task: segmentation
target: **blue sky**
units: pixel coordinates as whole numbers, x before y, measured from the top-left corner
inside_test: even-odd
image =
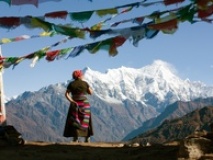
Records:
[[[110,57],[106,51],[101,51],[95,54],[90,54],[89,52],[85,51],[79,56],[75,58],[70,58],[66,60],[56,60],[52,62],[49,62],[44,59],[42,59],[36,64],[34,68],[30,68],[31,60],[25,60],[13,69],[11,67],[4,70],[3,79],[5,96],[9,97],[20,94],[25,91],[35,91],[50,84],[60,83],[71,79],[71,74],[74,69],[82,69],[89,66],[92,70],[103,72],[110,68],[117,68],[124,66],[134,68],[140,68],[152,63],[154,60],[159,59],[167,62],[173,65],[182,79],[188,78],[192,81],[201,81],[208,85],[213,85],[212,79],[213,77],[213,68],[212,39],[213,35],[212,28],[212,24],[202,22],[193,24],[185,22],[186,23],[180,23],[177,31],[173,35],[160,33],[154,38],[149,40],[145,39],[139,42],[138,47],[133,46],[131,42],[127,40],[118,50],[119,51],[118,55],[114,57]],[[89,2],[88,0],[63,0],[60,2],[48,2],[40,4],[38,8],[32,5],[10,6],[4,2],[0,2],[0,17],[9,16],[27,16],[25,15],[40,16],[48,12],[65,10],[69,12],[108,8],[129,3],[129,0],[93,0],[93,2]],[[50,38],[37,38],[23,41],[4,44],[1,46],[3,56],[23,56],[47,46],[49,46],[63,39],[65,36],[55,36]],[[12,38],[23,35],[37,35],[42,32],[42,30],[36,29],[28,29],[23,26],[11,30],[0,28],[0,38]],[[150,13],[158,9],[163,6],[156,5],[155,7],[144,12],[142,7],[140,7],[122,17],[123,18],[135,17],[144,15],[146,12]],[[77,45],[95,41],[87,39],[85,40],[71,40],[67,43],[58,47],[61,48],[65,48]],[[85,26],[90,26],[102,20],[95,16],[93,16],[91,20],[83,25]],[[66,22],[71,23],[71,20],[68,17]],[[62,23],[63,21],[58,21],[53,20],[53,22]],[[79,26],[80,24],[72,22],[74,24]],[[138,1],[132,1],[130,2],[140,2]],[[54,50],[58,48],[53,48]]]

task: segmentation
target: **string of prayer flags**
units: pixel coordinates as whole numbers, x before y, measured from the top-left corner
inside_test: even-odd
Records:
[[[115,22],[110,24],[108,29],[101,29],[105,26],[107,26],[107,22],[119,15],[131,11],[135,7],[147,7],[158,4],[162,4],[166,6],[185,2],[185,0],[165,0],[153,2],[147,2],[147,0],[140,1],[142,2],[131,3],[112,8],[79,12],[58,11],[47,13],[43,16],[37,17],[28,16],[24,17],[0,17],[0,27],[7,28],[15,28],[21,25],[31,29],[36,28],[43,29],[45,32],[39,35],[33,36],[24,35],[14,38],[3,38],[0,40],[0,44],[3,44],[27,39],[45,36],[51,36],[58,34],[66,35],[66,38],[47,47],[41,49],[25,56],[17,57],[0,57],[0,68],[8,68],[11,66],[15,67],[25,59],[32,59],[31,67],[34,67],[36,63],[41,59],[44,58],[49,62],[63,58],[67,59],[71,57],[73,58],[80,55],[85,50],[92,54],[94,54],[101,50],[107,50],[110,56],[116,56],[118,53],[117,48],[123,45],[126,41],[128,39],[132,40],[132,44],[137,47],[140,41],[145,38],[148,39],[154,38],[160,31],[167,34],[174,34],[178,28],[179,23],[187,21],[191,23],[199,22],[212,22],[213,20],[209,18],[213,13],[213,0],[191,0],[188,4],[181,7],[170,10],[160,11],[156,11],[150,14],[123,20]],[[90,27],[83,28],[73,27],[69,25],[59,25],[46,21],[45,18],[56,18],[65,19],[69,16],[73,20],[83,23],[89,20],[95,12],[100,17],[111,15],[104,20]],[[88,32],[90,37],[94,39],[104,35],[109,35],[114,37],[95,42],[59,50],[49,50],[58,45],[67,42],[68,39],[77,38],[84,39]],[[30,4],[38,7],[39,3],[47,2],[48,0],[0,0],[0,2],[5,2],[11,5],[19,5]],[[116,27],[121,24],[129,22],[137,23],[137,26],[132,26],[124,28],[112,29],[112,27]],[[57,2],[61,0],[49,0]],[[147,18],[152,21],[146,22]]]
[[[71,33],[66,33],[67,29],[66,30],[67,26],[63,29],[63,25],[55,25],[55,24],[44,21],[45,17],[45,16],[49,18],[66,18],[68,13],[72,19],[76,20],[80,22],[84,22],[88,20],[92,15],[96,11],[97,15],[102,16],[108,14],[112,14],[112,16],[96,24],[91,27],[92,30],[101,30],[101,29],[105,23],[115,17],[122,13],[125,13],[126,11],[130,11],[133,7],[143,5],[145,4],[145,1],[141,2],[133,3],[126,5],[120,6],[116,8],[90,11],[79,12],[73,13],[69,13],[66,11],[59,11],[47,13],[43,16],[37,17],[25,16],[27,17],[0,17],[0,26],[2,27],[9,28],[13,28],[17,27],[22,24],[23,24],[28,28],[41,28],[45,30],[46,31],[50,31],[53,27],[57,28],[59,32],[62,31],[62,35],[63,34],[67,35]],[[172,11],[176,11],[176,15],[177,13],[180,17],[178,18],[182,21],[188,20],[192,23],[196,22],[195,17],[195,16],[198,11],[198,17],[202,18],[201,19],[201,20],[213,14],[213,5],[209,5],[208,3],[201,3],[199,0],[195,6],[196,2],[190,4],[186,6],[182,7],[178,9],[167,11],[158,12],[154,12],[149,15],[137,17],[129,20],[125,20],[111,24],[111,27],[115,27],[120,24],[132,21],[134,23],[139,23],[137,24],[141,25],[145,17],[154,19],[166,13],[168,13]],[[167,4],[173,3],[184,2],[180,0],[164,0],[166,1],[161,1]],[[119,13],[118,12],[117,8],[121,8],[124,7],[130,7]],[[79,35],[79,37],[84,37],[81,35]],[[208,1],[210,0],[206,0],[204,1]],[[78,37],[76,33],[75,36],[77,36]],[[65,29],[66,31],[63,30]]]
[[[57,2],[62,1],[60,0],[0,0],[0,2],[5,2],[9,5],[11,6],[12,5],[23,5],[27,4],[36,6],[37,8],[38,6],[39,5],[37,4],[42,3],[50,1]]]
[[[31,35],[33,36],[28,35],[24,35],[13,38],[4,38],[0,39],[0,45],[13,42],[16,42],[29,39],[43,37],[47,36],[50,37],[56,34],[55,32],[43,32],[38,35]]]
[[[114,37],[103,40],[93,43],[82,45],[74,47],[67,48],[59,50],[47,51],[51,48],[50,47],[46,47],[42,49],[32,53],[25,56],[17,57],[0,57],[0,68],[8,68],[13,65],[13,69],[21,62],[26,59],[32,59],[31,67],[34,67],[36,63],[37,62],[41,59],[44,58],[48,61],[51,62],[55,60],[56,59],[60,59],[66,55],[68,54],[67,59],[71,57],[75,57],[79,55],[86,49],[91,53],[93,54],[98,52],[99,50],[104,49],[102,50],[107,50],[110,56],[114,56],[118,54],[117,48],[123,45],[126,40],[126,38],[121,36],[116,36],[118,37]]]
[[[46,15],[40,16],[39,16],[39,19],[52,18],[57,18],[66,19],[67,15],[70,15],[70,18],[81,23],[88,21],[91,17],[93,13],[96,13],[100,18],[109,14],[112,15],[111,17],[106,19],[107,20],[102,21],[102,24],[121,14],[123,14],[130,11],[135,7],[143,6],[143,5],[145,2],[145,0],[141,2],[131,3],[126,5],[120,6],[113,8],[104,9],[100,10],[94,10],[79,12],[69,12],[69,13],[66,11],[57,11],[44,14]],[[11,23],[6,26],[6,22],[3,21],[2,23],[5,23],[6,27],[16,27],[22,24],[23,24],[23,20],[25,23],[30,20],[29,17],[29,16],[25,17],[1,17],[3,18],[9,22]],[[20,2],[20,0],[16,0],[17,5],[19,2],[25,4],[25,3],[29,2],[30,3],[35,3],[35,1],[27,0],[22,1]],[[122,9],[120,8],[125,8],[120,12],[119,13],[118,9]],[[38,17],[34,17],[30,16],[31,18],[38,18]],[[40,0],[39,3],[43,2],[45,2]],[[15,23],[15,19],[17,22]],[[14,23],[16,24],[10,24],[13,23]],[[155,2],[158,3],[160,2]],[[54,0],[56,1],[58,0]],[[1,27],[1,23],[0,25]]]

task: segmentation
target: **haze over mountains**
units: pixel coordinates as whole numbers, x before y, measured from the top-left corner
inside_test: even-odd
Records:
[[[101,73],[88,68],[84,68],[85,80],[90,84],[94,91],[93,95],[88,97],[92,106],[93,122],[95,130],[95,134],[92,138],[93,141],[120,141],[130,133],[139,128],[143,127],[143,123],[155,118],[162,114],[169,116],[165,109],[177,101],[181,101],[185,102],[194,100],[197,98],[202,98],[213,97],[213,86],[208,86],[200,82],[192,82],[189,80],[183,80],[178,77],[171,65],[163,61],[157,60],[152,63],[152,64],[139,69],[123,67],[116,69],[110,69],[105,73]],[[8,118],[8,124],[15,126],[18,131],[22,133],[23,137],[28,140],[51,141],[65,141],[69,140],[62,137],[65,120],[69,105],[64,96],[65,89],[69,81],[67,82],[49,85],[35,92],[26,92],[13,99],[6,103],[7,114]],[[187,108],[183,109],[183,113],[178,116],[181,116],[191,111]]]

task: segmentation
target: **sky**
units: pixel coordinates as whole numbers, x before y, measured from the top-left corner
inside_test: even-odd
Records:
[[[34,67],[30,67],[32,60],[24,60],[13,69],[12,67],[4,69],[3,76],[3,87],[5,96],[8,97],[16,96],[26,91],[36,91],[43,87],[53,84],[64,82],[71,79],[72,70],[88,67],[94,70],[99,71],[104,73],[108,69],[115,69],[123,66],[137,69],[152,64],[154,60],[161,60],[167,62],[176,68],[178,76],[183,79],[188,79],[192,81],[200,81],[208,85],[213,85],[213,65],[212,42],[213,32],[212,24],[203,22],[192,24],[185,22],[179,24],[178,29],[174,34],[168,34],[160,33],[152,39],[142,39],[137,47],[133,46],[132,42],[128,40],[120,47],[118,49],[118,55],[114,57],[109,56],[108,52],[102,50],[95,54],[91,54],[87,50],[77,57],[73,58],[57,60],[49,62],[42,58]],[[75,12],[110,8],[130,3],[129,0],[94,0],[91,2],[87,0],[62,0],[59,2],[48,2],[42,3],[37,7],[30,5],[9,6],[6,2],[0,2],[0,17],[19,16],[24,16],[28,15],[37,16],[41,16],[49,12],[65,10],[69,12]],[[49,46],[65,38],[65,36],[59,35],[58,36],[37,38],[16,42],[8,43],[1,46],[2,55],[6,57],[23,56],[38,50],[44,47]],[[29,29],[23,26],[12,29],[5,29],[0,27],[0,38],[12,38],[23,35],[37,35],[43,31],[39,29]],[[156,5],[153,7],[145,10],[141,7],[134,9],[130,12],[120,17],[116,17],[115,20],[128,19],[132,17],[137,17],[149,13],[149,14],[156,10],[162,10],[162,5]],[[72,21],[68,18],[65,20],[51,20],[56,24],[67,23],[71,23],[77,26],[89,27],[107,18],[101,18],[94,15],[88,22],[81,24]],[[96,41],[88,38],[84,40],[73,39],[53,49],[52,50],[76,46]],[[127,24],[123,27],[131,26],[133,24]],[[130,2],[141,2],[139,1],[133,0]]]

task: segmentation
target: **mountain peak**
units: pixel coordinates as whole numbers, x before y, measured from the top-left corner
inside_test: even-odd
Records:
[[[101,97],[105,100],[110,100],[123,101],[127,99],[146,103],[148,102],[153,103],[153,101],[158,101],[158,104],[166,100],[164,99],[169,99],[170,103],[178,100],[189,101],[195,98],[199,97],[201,92],[207,92],[204,85],[187,80],[183,80],[176,75],[176,71],[174,67],[170,64],[161,60],[155,60],[152,64],[138,69],[130,68],[122,66],[116,69],[109,69],[104,73],[92,70],[87,68],[85,75],[85,80],[87,80],[93,89],[95,94]],[[207,95],[213,95],[213,91],[208,91]]]
[[[167,66],[168,67],[172,65],[164,61],[160,60],[154,60],[152,64],[152,65],[161,66]]]
[[[158,74],[158,77],[160,73],[162,77],[164,75],[170,76],[168,75],[173,76],[175,76],[177,72],[175,68],[170,64],[161,60],[156,60],[150,65],[148,65],[144,67],[144,70],[150,74],[155,74],[152,76],[157,76]],[[165,76],[164,78],[166,78]]]

